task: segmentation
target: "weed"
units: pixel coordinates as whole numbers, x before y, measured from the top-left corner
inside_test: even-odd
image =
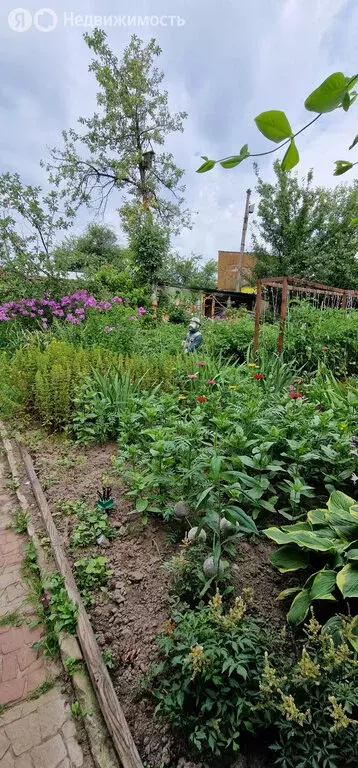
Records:
[[[65,631],[69,634],[75,634],[77,629],[77,615],[78,609],[76,604],[69,600],[62,576],[58,573],[54,573],[46,586],[49,591],[45,590],[40,577],[40,570],[37,562],[36,551],[31,539],[26,549],[26,556],[23,566],[23,573],[30,587],[30,594],[37,606],[37,617],[32,623],[32,627],[42,623],[45,629],[45,636],[33,647],[40,648],[46,656],[56,656],[58,652],[58,636],[61,631]]]
[[[74,673],[79,672],[83,670],[83,663],[81,660],[75,659],[71,657],[68,657],[65,661],[65,666],[66,670],[69,675],[73,675]]]
[[[199,541],[190,545],[184,544],[180,549],[179,553],[175,555],[163,564],[170,577],[170,591],[175,595],[179,597],[181,601],[193,605],[199,602],[202,596],[203,590],[209,595],[215,592],[219,583],[222,585],[226,584],[225,595],[232,591],[230,584],[230,573],[229,569],[225,569],[222,573],[218,573],[216,579],[212,579],[210,585],[204,574],[203,569],[203,563],[204,559],[207,554],[207,546]]]
[[[105,649],[102,653],[102,657],[105,664],[107,668],[111,670],[115,668],[117,664],[116,659],[113,653],[110,649]]]
[[[40,542],[40,543],[43,549],[47,552],[51,551],[51,542],[50,538],[46,536],[43,536],[39,538]]]
[[[66,469],[70,469],[76,466],[80,466],[85,463],[86,459],[83,455],[71,456],[61,456],[56,462],[56,466]]]
[[[90,716],[93,714],[91,710],[82,709],[80,702],[77,700],[71,704],[71,710],[72,714],[75,719],[80,719],[86,716]]]
[[[58,634],[62,631],[66,631],[67,633],[72,635],[76,634],[77,628],[77,624],[78,606],[72,601],[68,597],[63,578],[58,572],[52,575],[48,585],[50,593],[49,606],[49,614],[48,619],[53,625],[55,633]]]
[[[30,693],[27,697],[28,700],[35,700],[39,698],[50,690],[55,686],[55,680],[50,679],[46,679],[40,686]]]
[[[4,615],[0,617],[0,627],[10,626],[14,626],[18,627],[22,625],[25,619],[16,611],[9,613]]]
[[[88,511],[81,515],[81,521],[74,529],[71,539],[71,543],[72,547],[81,547],[95,543],[100,536],[104,536],[109,539],[116,537],[116,530],[109,525],[107,514],[102,514],[96,510]]]
[[[42,589],[41,582],[39,577],[40,573],[40,569],[37,560],[37,556],[35,546],[31,538],[25,548],[26,555],[22,565],[22,572],[27,582],[30,582],[30,586],[31,592],[38,596],[41,595]]]
[[[97,589],[106,585],[109,577],[113,574],[113,571],[107,569],[107,558],[103,556],[92,557],[91,555],[87,557],[84,557],[75,562],[75,575],[77,583],[80,588]]]
[[[12,519],[13,521],[10,527],[14,531],[19,534],[26,533],[27,531],[27,526],[29,518],[28,514],[22,510],[18,510],[12,514]]]
[[[19,487],[19,481],[16,479],[9,479],[5,484],[5,488],[10,490],[13,492],[15,492]]]
[[[44,478],[44,480],[42,482],[43,489],[46,490],[50,489],[57,481],[57,479],[53,477],[49,476],[50,477]]]
[[[67,516],[77,515],[80,519],[88,511],[88,507],[87,503],[83,500],[78,500],[74,501],[60,501],[56,503],[56,515],[63,514]]]

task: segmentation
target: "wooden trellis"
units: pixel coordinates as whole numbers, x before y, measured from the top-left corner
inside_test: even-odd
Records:
[[[282,352],[284,340],[285,325],[286,321],[289,298],[291,291],[306,294],[312,293],[318,295],[336,297],[339,301],[339,305],[342,310],[345,310],[349,301],[352,303],[354,298],[358,298],[358,290],[348,290],[287,276],[279,277],[270,277],[257,280],[257,293],[255,315],[255,324],[253,350],[254,356],[256,356],[259,344],[259,333],[260,323],[263,301],[262,292],[265,287],[270,287],[280,289],[282,293],[280,312],[279,332],[277,349],[278,355]]]

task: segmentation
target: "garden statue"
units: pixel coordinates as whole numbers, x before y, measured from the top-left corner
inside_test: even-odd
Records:
[[[196,351],[200,346],[202,342],[202,335],[200,329],[200,319],[197,317],[193,317],[189,324],[189,331],[185,340],[183,343],[184,353],[188,353]]]

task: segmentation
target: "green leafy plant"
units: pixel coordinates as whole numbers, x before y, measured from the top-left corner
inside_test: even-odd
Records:
[[[259,683],[263,668],[264,655],[267,639],[264,632],[256,621],[248,615],[248,608],[252,599],[251,590],[246,590],[226,612],[223,608],[221,596],[218,592],[206,606],[200,605],[197,609],[174,613],[166,628],[166,633],[158,637],[157,641],[164,658],[162,663],[153,670],[153,677],[150,686],[158,703],[156,712],[167,719],[174,728],[179,729],[198,751],[209,751],[218,756],[230,749],[236,751],[240,749],[240,741],[245,734],[255,732],[258,720],[255,708],[259,694]]]
[[[68,674],[72,676],[74,674],[83,670],[83,663],[81,660],[75,659],[71,657],[67,657],[65,661],[65,667]]]
[[[94,441],[103,442],[110,439],[117,438],[121,423],[123,413],[134,409],[134,396],[140,385],[140,381],[133,383],[129,372],[113,372],[99,373],[95,371],[86,379],[77,392],[74,402],[77,407],[72,422],[72,429],[77,442],[86,444]]]
[[[60,501],[56,503],[56,508],[55,515],[63,514],[66,516],[70,516],[75,515],[80,518],[87,513],[88,509],[88,505],[84,500],[80,499],[75,501]]]
[[[13,521],[11,527],[16,533],[21,534],[27,532],[27,528],[29,517],[27,513],[22,510],[17,510],[12,517]]]
[[[116,659],[113,653],[110,649],[105,649],[102,653],[102,657],[105,664],[108,669],[112,670],[116,668],[117,664]]]
[[[91,556],[87,556],[80,559],[75,562],[75,576],[78,586],[82,589],[94,590],[105,586],[113,572],[107,568],[107,558],[103,556],[99,556],[95,557]]]
[[[293,665],[291,659],[271,663],[267,656],[260,686],[260,707],[263,713],[263,722],[274,727],[279,736],[271,747],[276,758],[273,765],[283,768],[337,768],[356,765],[358,757],[358,728],[357,657],[358,641],[355,633],[355,648],[351,646],[352,632],[356,630],[357,621],[341,617],[341,633],[335,643],[331,634],[312,617],[305,630],[305,639],[299,642],[298,659]]]
[[[96,542],[99,537],[103,536],[110,540],[116,536],[116,530],[109,523],[107,514],[102,514],[97,510],[81,510],[80,517],[80,521],[75,527],[71,536],[71,546],[74,548],[87,546]]]
[[[219,569],[215,579],[211,579],[208,586],[208,578],[204,575],[203,564],[209,553],[208,547],[199,540],[190,544],[186,541],[181,547],[178,553],[165,562],[164,566],[170,577],[170,591],[182,600],[181,601],[193,606],[198,603],[204,594],[212,595],[218,586],[222,590],[225,597],[232,592],[230,568]]]
[[[338,490],[331,494],[326,509],[318,509],[310,511],[305,519],[290,525],[265,529],[263,533],[281,546],[271,557],[271,561],[282,573],[293,572],[310,567],[311,570],[318,567],[309,577],[303,587],[291,587],[280,594],[281,599],[297,592],[287,617],[290,624],[300,624],[306,617],[313,600],[336,600],[337,589],[345,599],[358,598],[358,503]]]
[[[74,635],[77,631],[77,624],[78,606],[71,600],[68,597],[63,577],[59,573],[55,573],[49,580],[48,584],[49,596],[49,611],[48,620],[53,623],[54,630],[58,635],[61,631],[65,631],[69,634]]]
[[[91,710],[83,709],[79,701],[75,699],[75,701],[71,703],[71,712],[74,718],[76,719],[80,719],[92,715],[92,711]]]

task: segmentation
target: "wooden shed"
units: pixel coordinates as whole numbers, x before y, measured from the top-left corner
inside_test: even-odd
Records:
[[[235,291],[238,289],[238,284],[240,264],[240,258],[242,255],[242,286],[249,285],[252,281],[252,274],[256,261],[255,254],[247,252],[243,254],[239,252],[223,251],[218,251],[218,282],[217,286],[218,290]]]

